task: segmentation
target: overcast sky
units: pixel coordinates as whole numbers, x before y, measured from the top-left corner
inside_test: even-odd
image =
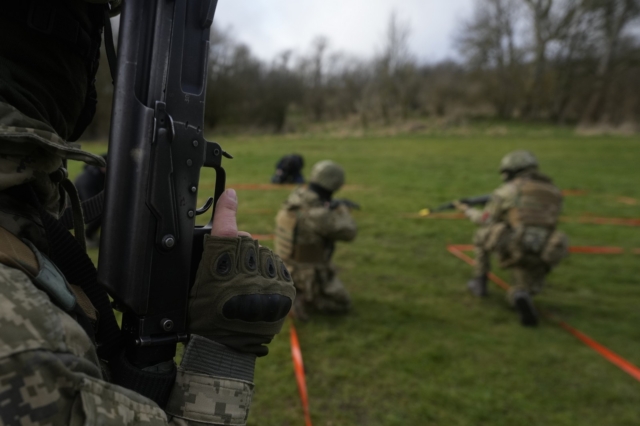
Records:
[[[225,29],[231,29],[234,38],[250,46],[254,54],[264,59],[271,59],[277,54],[287,49],[303,52],[308,50],[314,38],[323,34],[329,39],[331,48],[364,57],[370,56],[381,47],[390,15],[395,12],[399,21],[408,23],[411,29],[410,44],[412,52],[425,61],[434,61],[456,56],[451,39],[460,21],[472,13],[474,0],[219,0],[215,19],[217,24]]]

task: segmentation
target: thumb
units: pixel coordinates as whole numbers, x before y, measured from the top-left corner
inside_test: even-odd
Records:
[[[220,197],[217,203],[215,211],[211,233],[212,236],[221,237],[227,237],[234,238],[238,236],[238,232],[236,220],[237,208],[238,202],[235,190],[231,189],[227,189]]]

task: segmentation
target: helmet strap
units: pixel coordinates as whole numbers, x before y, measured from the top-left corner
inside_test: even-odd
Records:
[[[310,183],[309,185],[309,189],[317,194],[322,202],[329,202],[331,201],[333,192],[328,190],[325,188],[315,183]]]

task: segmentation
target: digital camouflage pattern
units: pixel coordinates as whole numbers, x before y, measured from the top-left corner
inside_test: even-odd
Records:
[[[253,383],[210,376],[186,371],[179,367],[175,385],[166,411],[176,417],[185,420],[210,424],[241,425],[245,424],[247,420],[252,397]]]
[[[252,383],[189,373],[188,366],[182,366],[168,406],[176,408],[171,413],[182,418],[168,417],[155,403],[136,393],[106,382],[93,343],[82,328],[66,313],[53,304],[47,294],[36,288],[23,272],[0,263],[0,377],[0,425],[23,424],[38,425],[61,424],[75,424],[138,425],[190,424],[196,413],[202,413],[197,422],[209,424],[245,424],[251,399]],[[194,377],[194,383],[187,382]]]
[[[283,204],[276,218],[276,232],[275,251],[285,262],[293,278],[297,292],[294,312],[303,317],[307,308],[313,308],[323,312],[344,313],[350,309],[351,299],[343,284],[337,275],[337,269],[331,260],[336,241],[351,241],[356,237],[357,228],[354,220],[346,206],[341,205],[332,210],[327,203],[322,202],[317,194],[308,188],[300,187],[295,190]]]
[[[253,384],[229,378],[224,379],[226,389],[235,387],[245,392],[221,392],[214,382],[199,381],[195,389],[184,382],[183,374],[168,404],[179,407],[188,400],[190,412],[209,412],[212,400],[223,415],[199,421],[169,416],[152,401],[130,390],[108,383],[107,378],[108,367],[99,361],[94,344],[81,326],[69,315],[53,303],[49,295],[36,287],[24,272],[0,261],[0,425],[82,425],[86,424],[127,425],[245,424]],[[60,208],[58,187],[48,176],[62,165],[62,158],[77,159],[96,164],[102,164],[102,158],[81,151],[78,146],[64,142],[46,125],[23,115],[10,106],[0,103],[0,191],[30,181],[50,213],[58,215]],[[48,253],[48,245],[43,227],[35,209],[0,192],[0,227],[17,237],[27,240],[44,253]],[[73,288],[67,281],[58,283],[58,288]],[[189,373],[191,366],[183,364],[181,370]],[[5,261],[12,256],[0,256]]]
[[[476,256],[475,277],[482,277],[491,270],[490,258],[492,253],[496,253],[501,267],[512,269],[514,282],[509,298],[512,302],[512,295],[520,289],[532,294],[536,294],[541,291],[546,276],[568,253],[568,241],[565,234],[555,228],[562,206],[562,196],[560,190],[552,184],[549,178],[534,170],[517,175],[513,180],[502,185],[493,192],[490,200],[483,210],[467,209],[464,213],[475,223],[482,226],[475,234],[474,243]]]

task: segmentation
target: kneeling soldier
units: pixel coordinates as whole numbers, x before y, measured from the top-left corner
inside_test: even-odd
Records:
[[[350,213],[350,208],[357,205],[347,201],[332,200],[332,195],[344,184],[345,176],[343,168],[334,162],[326,160],[315,164],[312,170],[309,186],[297,188],[283,204],[276,218],[276,232],[275,251],[285,262],[292,275],[297,291],[293,312],[296,317],[303,320],[307,319],[307,309],[313,308],[320,312],[344,314],[349,310],[351,303],[350,297],[337,275],[336,269],[331,261],[336,241],[350,241],[355,238],[357,231],[356,224]]]
[[[475,277],[468,284],[470,291],[478,296],[485,296],[487,292],[487,275],[490,271],[490,256],[492,252],[498,255],[500,267],[512,269],[514,282],[508,296],[510,303],[520,312],[522,325],[534,326],[538,323],[537,315],[530,297],[541,291],[546,276],[567,254],[568,241],[565,234],[555,229],[562,206],[562,192],[553,184],[551,179],[538,171],[538,162],[534,155],[527,151],[515,151],[508,154],[502,159],[500,167],[501,177],[505,183],[494,191],[489,202],[483,210],[473,209],[461,202],[455,206],[474,222],[482,226],[476,233],[474,239],[476,262]]]

